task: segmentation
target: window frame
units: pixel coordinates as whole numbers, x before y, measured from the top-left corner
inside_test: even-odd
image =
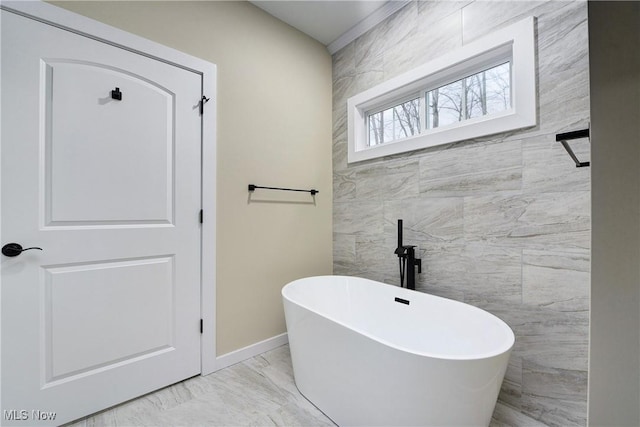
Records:
[[[461,48],[349,98],[347,102],[348,125],[348,163],[356,162],[499,133],[537,125],[537,115],[534,17],[529,17],[465,45]],[[433,129],[426,129],[426,93],[432,90],[506,62],[510,62],[511,76],[511,108],[501,112],[473,118]],[[420,134],[368,147],[369,140],[368,116],[414,97],[417,93],[421,99]]]

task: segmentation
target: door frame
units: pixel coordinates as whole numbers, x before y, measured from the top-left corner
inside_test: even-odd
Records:
[[[204,111],[202,123],[201,196],[204,221],[201,225],[201,292],[200,299],[203,328],[201,336],[201,376],[216,371],[216,189],[217,68],[215,64],[141,37],[41,1],[1,1],[0,8],[92,39],[185,69],[200,75],[202,82],[202,94],[209,99],[203,107]]]

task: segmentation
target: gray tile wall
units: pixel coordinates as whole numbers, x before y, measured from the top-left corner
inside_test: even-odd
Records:
[[[335,54],[333,60],[334,274],[356,275],[398,285],[398,259],[392,254],[396,244],[396,220],[404,219],[406,244],[417,244],[424,267],[417,286],[422,291],[459,300],[484,308],[505,320],[516,333],[516,342],[500,398],[502,409],[493,415],[498,423],[505,413],[516,411],[524,418],[555,426],[586,425],[590,258],[590,168],[577,169],[560,144],[554,142],[556,133],[588,127],[589,115],[587,2],[527,2],[445,1],[441,2],[413,2]],[[534,128],[348,165],[346,158],[346,99],[351,96],[526,16],[537,16],[538,125]],[[589,143],[584,139],[572,144],[579,158],[589,160]]]

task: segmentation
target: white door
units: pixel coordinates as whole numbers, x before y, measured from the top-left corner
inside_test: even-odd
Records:
[[[1,396],[3,425],[61,424],[200,373],[200,282],[201,120],[198,106],[202,91],[201,75],[2,10],[1,83],[1,246],[10,243],[43,248],[26,251],[15,257],[1,256]]]

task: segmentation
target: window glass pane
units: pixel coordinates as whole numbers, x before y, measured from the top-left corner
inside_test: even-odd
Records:
[[[467,110],[467,118],[481,117],[485,115],[504,111],[510,108],[510,63],[506,63],[473,75],[465,79],[466,85],[465,91]]]
[[[420,133],[420,98],[415,98],[382,111],[368,115],[369,137],[369,146],[373,146],[409,137]]]
[[[374,146],[382,143],[383,141],[382,113],[382,112],[369,115],[369,146]]]
[[[394,115],[395,135],[394,133],[395,139],[400,139],[419,134],[420,130],[420,97],[401,104],[393,108]]]
[[[383,116],[384,136],[384,142],[388,142],[393,140],[394,129],[393,110],[392,108],[386,110],[382,112]]]
[[[444,126],[464,120],[504,111],[511,108],[510,79],[510,62],[503,64],[470,76],[428,92],[426,97],[427,107],[427,128],[430,129]]]
[[[511,95],[510,91],[511,87],[511,80],[510,63],[506,63],[486,71],[485,70],[487,86],[486,90],[487,108],[487,114],[490,114],[507,110],[511,108]]]
[[[463,105],[463,80],[460,80],[428,92],[427,103],[428,128],[435,128],[447,125],[461,121],[464,116]]]
[[[466,118],[480,117],[486,114],[486,73],[481,72],[465,79]]]

